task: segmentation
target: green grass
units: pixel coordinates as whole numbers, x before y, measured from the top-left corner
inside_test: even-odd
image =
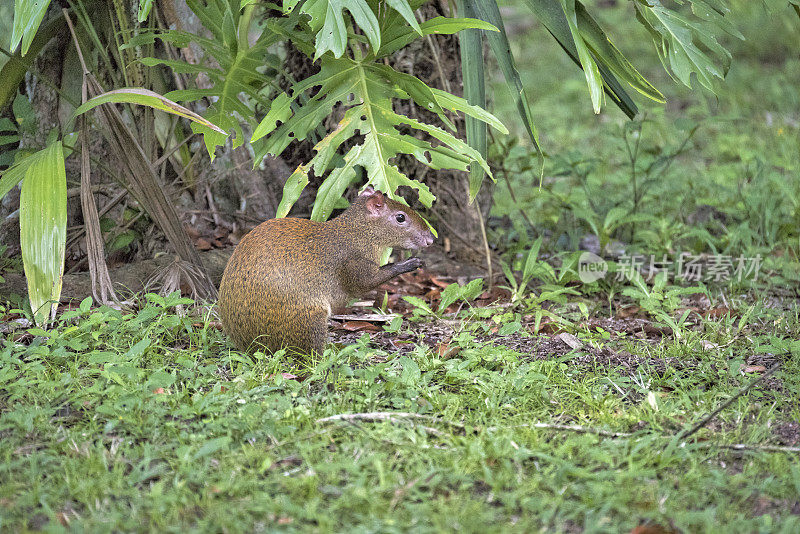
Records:
[[[584,77],[540,25],[512,30],[512,47],[531,98],[532,112],[540,130],[542,145],[547,152],[543,183],[539,188],[538,164],[524,135],[501,77],[493,81],[494,112],[521,138],[519,147],[494,146],[493,162],[498,169],[493,215],[508,216],[513,224],[511,233],[503,224],[492,238],[502,246],[531,240],[530,235],[552,235],[548,250],[580,249],[580,238],[591,230],[587,217],[601,223],[610,209],[617,207],[646,216],[646,220],[621,225],[610,234],[633,249],[647,253],[687,251],[737,254],[782,255],[780,270],[800,272],[797,259],[800,254],[800,182],[796,179],[800,130],[799,100],[800,64],[793,46],[800,20],[790,9],[769,12],[761,3],[734,1],[730,18],[746,37],[745,42],[724,35],[722,41],[732,54],[732,67],[715,95],[699,87],[693,91],[670,80],[654,53],[649,35],[633,21],[633,11],[628,2],[618,2],[616,7],[594,9],[616,44],[667,97],[666,107],[637,98],[642,114],[633,125],[611,104],[598,116],[593,115]],[[704,205],[711,205],[725,221],[695,222],[691,217]],[[525,2],[511,0],[504,2],[518,14],[508,18],[516,23],[530,18]],[[630,148],[638,143],[639,151],[632,166],[625,140],[626,129]],[[535,226],[532,233],[519,212],[526,211]],[[506,185],[506,175],[518,201],[514,203]]]
[[[672,437],[735,393],[752,376],[739,373],[746,347],[758,344],[762,352],[798,351],[799,318],[787,315],[779,326],[765,312],[752,313],[746,326],[723,320],[657,345],[622,336],[603,336],[589,327],[572,330],[586,345],[586,350],[560,352],[545,359],[503,348],[503,338],[487,343],[484,320],[467,321],[454,342],[462,351],[445,359],[423,344],[407,355],[388,354],[362,341],[298,370],[280,357],[248,356],[231,351],[220,333],[201,317],[178,317],[174,307],[182,301],[151,296],[139,311],[126,313],[85,305],[65,314],[61,324],[46,335],[7,341],[0,353],[0,514],[3,530],[56,529],[62,523],[75,530],[180,531],[187,529],[239,532],[263,530],[310,531],[558,531],[621,532],[648,521],[692,532],[797,532],[800,518],[788,510],[799,501],[800,469],[796,453],[728,450],[719,444],[776,444],[775,426],[797,419],[800,390],[797,356],[785,357],[776,385],[754,388],[686,443]],[[596,347],[630,351],[632,357],[668,362],[665,368],[643,363],[635,367],[591,364]],[[394,421],[319,422],[325,416],[372,412],[411,412],[427,418],[396,417]],[[620,437],[530,427],[536,422],[572,424],[633,435]],[[309,373],[304,381],[282,379],[282,370]],[[702,349],[703,338],[726,348]],[[428,323],[406,323],[400,328],[419,330]]]
[[[617,44],[668,97],[666,108],[645,104],[636,161],[637,223],[605,224],[611,208],[633,209],[634,180],[624,138],[640,130],[612,108],[594,117],[582,75],[539,26],[511,36],[547,156],[541,189],[536,158],[525,143],[492,147],[497,178],[491,237],[513,269],[522,270],[533,238],[543,235],[542,256],[558,267],[554,274],[539,269],[511,306],[462,310],[450,346],[459,350],[440,356],[436,344],[450,324],[420,307],[399,329],[419,341],[406,350],[387,350],[365,339],[301,366],[281,357],[235,353],[201,307],[188,317],[177,314],[181,299],[150,296],[128,313],[84,304],[63,315],[54,330],[5,333],[0,359],[0,530],[146,531],[473,532],[625,532],[647,522],[688,532],[800,532],[800,463],[798,452],[765,449],[796,441],[800,416],[800,325],[795,290],[800,279],[800,186],[797,180],[800,68],[795,46],[798,21],[789,11],[769,15],[757,3],[737,1],[733,20],[749,40],[725,40],[735,57],[719,98],[675,86],[662,71],[646,34],[631,24],[629,5],[597,11]],[[594,223],[605,240],[643,254],[716,253],[764,257],[759,280],[697,287],[711,302],[705,309],[731,309],[717,317],[681,316],[687,304],[674,278],[644,291],[627,281],[576,285],[573,254]],[[742,396],[687,441],[675,438],[759,376],[747,366],[782,362],[778,373]],[[667,335],[642,337],[614,325],[624,307],[633,305]],[[552,321],[584,344],[574,351],[545,334],[530,335],[537,320]],[[492,95],[498,114],[520,133],[501,83]],[[393,414],[393,420],[320,421],[333,415],[375,413]],[[725,219],[692,220],[703,204],[711,205]],[[537,427],[533,424],[584,426],[587,432]],[[283,371],[306,376],[302,381],[283,379]],[[518,198],[511,200],[504,174]],[[598,431],[629,434],[613,438]]]

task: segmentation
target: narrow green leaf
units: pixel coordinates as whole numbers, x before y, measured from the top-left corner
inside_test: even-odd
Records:
[[[566,16],[559,0],[525,0],[528,6],[537,18],[550,33],[573,61],[580,67],[581,63]],[[596,57],[600,62],[598,69],[604,81],[604,90],[611,99],[629,118],[633,118],[639,111],[636,106],[614,75],[602,62],[603,57]],[[582,6],[576,1],[576,13],[580,13]]]
[[[284,122],[291,116],[292,112],[290,107],[294,99],[285,93],[280,93],[273,101],[267,114],[254,130],[250,142],[254,142],[271,133],[277,126],[277,121]]]
[[[140,23],[144,22],[147,18],[151,10],[152,6],[153,0],[139,0],[139,5],[138,16],[137,18]]]
[[[523,270],[523,281],[525,282],[531,278],[535,271],[537,264],[538,256],[542,242],[542,238],[541,236],[536,239],[529,251]]]
[[[407,0],[386,0],[386,3],[401,15],[409,24],[413,28],[415,32],[421,36],[423,34],[419,24],[417,21],[412,9]],[[374,48],[374,50],[378,50],[378,48]]]
[[[440,35],[453,34],[465,29],[471,28],[489,31],[498,31],[496,27],[489,23],[476,18],[453,18],[440,16],[423,22],[420,26],[423,35],[435,34]],[[386,28],[382,37],[382,47],[376,55],[379,58],[387,56],[404,47],[418,38],[418,34],[410,27],[398,24],[393,27]]]
[[[183,117],[197,123],[226,136],[226,132],[214,124],[188,109],[167,98],[152,91],[142,88],[126,88],[107,92],[90,99],[75,110],[71,119],[102,104],[109,103],[128,103],[148,106],[162,111]]]
[[[50,4],[50,0],[15,0],[14,7],[14,18],[12,30],[10,49],[12,53],[17,49],[18,45],[22,42],[21,54],[25,56],[37,32],[43,18]]]
[[[561,0],[562,8],[566,17],[569,29],[578,54],[579,61],[586,78],[594,113],[599,115],[602,105],[603,89],[603,85],[598,66],[585,43],[581,34],[578,28],[577,17],[575,11],[575,0]]]
[[[642,76],[616,47],[592,16],[588,13],[583,5],[578,2],[575,9],[579,31],[585,42],[600,65],[604,65],[623,81],[627,83],[643,95],[659,103],[665,103],[664,96],[647,80]],[[602,77],[613,93],[621,98],[622,92],[618,92],[612,85],[610,78],[600,70]]]
[[[309,181],[308,174],[310,164],[298,166],[286,181],[284,186],[282,198],[277,209],[276,218],[281,218],[287,216],[292,207],[297,200]]]
[[[505,126],[497,117],[485,109],[479,106],[470,104],[464,99],[436,88],[430,88],[440,106],[445,109],[454,112],[461,112],[468,116],[476,118],[491,126],[496,130],[504,135],[510,133]]]
[[[539,156],[540,167],[543,171],[543,154],[539,145],[538,136],[532,117],[524,88],[512,54],[502,18],[499,9],[495,0],[464,0],[465,4],[481,19],[494,25],[499,31],[487,33],[486,37],[490,47],[506,80],[506,84],[516,104],[518,113]]]
[[[36,159],[41,157],[41,153],[39,152],[19,161],[9,168],[5,170],[0,178],[0,200],[15,186],[24,178],[25,174],[30,166]]]
[[[66,177],[62,143],[57,141],[41,151],[41,155],[33,160],[27,168],[23,181],[20,202],[20,234],[23,262],[28,287],[29,299],[37,324],[45,326],[50,316],[54,316],[61,291],[66,239]]]
[[[482,108],[486,107],[484,64],[482,31],[474,29],[466,29],[459,34],[459,39],[464,97],[467,103],[472,106]],[[468,144],[486,159],[488,152],[488,136],[486,123],[468,115],[465,119],[466,136]],[[478,193],[484,178],[484,172],[481,167],[471,164],[469,174],[469,201],[472,202]],[[458,0],[458,6],[459,12],[469,16],[476,15],[471,5],[463,0]]]

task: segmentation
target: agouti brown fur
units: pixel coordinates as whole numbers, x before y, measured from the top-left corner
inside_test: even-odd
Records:
[[[387,248],[420,249],[433,243],[433,235],[422,218],[413,210],[367,187],[348,209],[331,221],[319,222],[296,218],[271,219],[254,228],[238,244],[225,269],[220,287],[218,306],[224,330],[239,349],[250,351],[265,348],[273,352],[283,347],[307,354],[322,353],[327,339],[327,321],[333,309],[344,306],[349,298],[359,296],[398,275],[419,268],[422,260],[413,257],[401,262],[379,266],[380,257]]]

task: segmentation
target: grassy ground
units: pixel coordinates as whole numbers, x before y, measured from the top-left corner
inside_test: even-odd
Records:
[[[3,530],[69,527],[79,530],[182,530],[189,526],[204,530],[427,531],[623,531],[648,522],[689,532],[795,532],[800,529],[798,453],[757,450],[758,445],[797,441],[799,381],[797,354],[800,320],[795,312],[777,316],[757,303],[746,320],[719,319],[659,342],[587,327],[572,330],[583,346],[576,351],[545,336],[531,336],[522,328],[501,338],[486,328],[503,309],[460,311],[467,320],[451,335],[447,353],[421,342],[391,353],[362,340],[303,369],[293,369],[281,358],[233,353],[220,333],[202,318],[179,318],[172,302],[153,296],[136,314],[84,307],[66,313],[59,328],[47,335],[35,330],[0,350],[0,439],[0,514]],[[687,441],[674,436],[731,396],[756,373],[743,374],[746,355],[755,353],[784,365],[776,375],[750,391]],[[436,319],[419,323],[406,321],[396,333],[435,339]],[[584,425],[588,432],[535,427],[535,423]],[[301,381],[283,378],[286,371],[311,374]],[[757,448],[738,451],[724,447],[742,442]],[[328,421],[342,414],[374,414]]]
[[[728,41],[735,59],[720,99],[675,87],[659,71],[658,60],[641,52],[644,33],[614,32],[618,44],[668,96],[667,108],[647,107],[632,168],[619,112],[593,117],[582,78],[539,27],[515,27],[518,60],[528,83],[547,158],[543,186],[537,189],[536,160],[525,147],[495,147],[498,175],[492,241],[520,252],[505,259],[523,273],[533,236],[544,235],[542,253],[557,270],[530,263],[531,286],[487,294],[463,289],[453,305],[436,308],[447,293],[427,280],[400,320],[373,334],[334,332],[345,348],[331,348],[320,361],[297,364],[280,356],[248,355],[233,352],[208,311],[180,316],[181,299],[147,296],[129,312],[90,307],[89,300],[65,312],[51,332],[22,328],[4,335],[0,361],[0,530],[209,531],[502,532],[622,532],[647,524],[683,532],[800,532],[800,322],[796,302],[800,186],[797,180],[799,63],[792,39],[798,21],[741,3],[737,20],[748,42]],[[641,254],[762,255],[760,279],[717,283],[626,280],[578,284],[573,254],[595,228],[601,239]],[[739,397],[690,437],[682,434],[778,363],[781,368]],[[607,216],[615,208],[634,209],[643,217],[617,225]],[[623,24],[627,15],[622,7],[601,11],[605,24]],[[499,88],[494,98],[507,124],[513,121]],[[0,314],[7,322],[21,315],[5,307]],[[509,195],[503,170],[517,199]],[[627,129],[629,143],[639,128]]]

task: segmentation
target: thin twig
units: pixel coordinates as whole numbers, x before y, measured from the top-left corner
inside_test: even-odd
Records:
[[[678,439],[685,440],[705,426],[722,411],[732,404],[736,400],[755,386],[776,372],[780,367],[780,362],[778,362],[760,376],[752,381],[746,386],[738,391],[737,393],[715,410],[695,424],[689,431],[682,432],[678,435]]]
[[[487,427],[487,430],[494,431],[505,428],[531,428],[575,432],[579,433],[594,434],[599,436],[615,438],[629,437],[633,435],[632,433],[608,431],[596,428],[579,425],[572,425],[548,423],[530,423],[532,424],[513,425],[505,427]]]
[[[785,446],[763,445],[735,444],[722,444],[704,443],[695,445],[700,448],[712,448],[716,447],[734,450],[748,450],[764,452],[796,452],[800,453],[800,447]]]
[[[416,419],[431,420],[437,422],[446,423],[448,422],[431,416],[406,412],[371,412],[369,413],[340,414],[316,420],[318,423],[335,422],[339,421],[352,423],[355,421],[362,421],[375,422],[380,421],[394,423],[399,423],[404,419]],[[420,427],[430,434],[440,437],[444,437],[445,433],[437,429],[426,426]]]
[[[475,198],[474,205],[478,216],[482,238],[488,271],[489,286],[488,290],[491,294],[493,287],[493,279],[492,256],[488,241],[484,219],[478,200]]]
[[[353,413],[339,414],[319,419],[317,423],[362,421],[369,422],[386,422],[397,423],[404,419],[417,419],[447,425],[465,431],[478,432],[482,430],[492,432],[505,429],[530,428],[591,434],[614,439],[634,437],[635,433],[623,432],[615,432],[587,426],[551,423],[533,423],[517,425],[484,427],[471,427],[455,422],[429,415],[410,412],[368,412],[366,413]],[[734,450],[766,452],[780,452],[795,453],[800,452],[800,447],[768,445],[733,444],[701,443],[692,445],[693,448],[700,448],[707,449],[714,448]],[[442,436],[443,432],[427,427],[422,427],[431,434]],[[777,364],[760,378],[765,378],[768,374],[775,371]],[[671,440],[670,436],[658,435],[653,437]],[[748,386],[748,390],[759,381],[757,380]]]

